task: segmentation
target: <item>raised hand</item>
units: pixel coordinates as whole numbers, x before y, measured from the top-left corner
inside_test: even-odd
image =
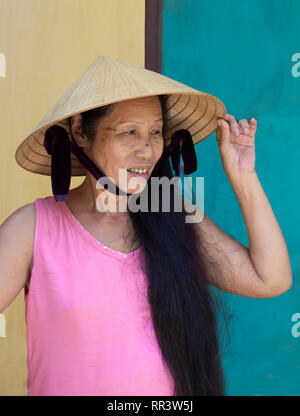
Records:
[[[257,126],[257,121],[255,118],[251,118],[249,123],[247,119],[236,120],[234,116],[229,114],[225,114],[224,118],[217,120],[219,127],[217,128],[216,137],[224,170],[226,174],[229,178],[235,178],[245,173],[251,173],[255,172],[255,137]]]

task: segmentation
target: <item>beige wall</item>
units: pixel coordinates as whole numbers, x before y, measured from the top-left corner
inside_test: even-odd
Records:
[[[0,182],[1,186],[0,217],[1,222],[20,206],[34,201],[34,199],[52,194],[50,177],[31,173],[18,166],[15,161],[14,154],[18,145],[32,130],[56,100],[75,79],[100,55],[108,55],[127,62],[144,66],[144,35],[145,5],[144,0],[0,0],[0,51],[6,58],[6,76],[2,78],[0,68],[0,116],[1,128],[0,153],[1,171]],[[0,395],[26,395],[26,353],[26,333],[24,311],[24,291],[22,290],[4,313],[6,324],[5,338],[0,332]],[[72,179],[72,188],[82,181],[82,177]],[[5,320],[1,316],[0,323]]]

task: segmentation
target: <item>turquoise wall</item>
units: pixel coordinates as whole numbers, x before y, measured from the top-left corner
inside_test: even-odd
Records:
[[[227,395],[300,395],[300,337],[292,335],[292,316],[300,311],[300,291],[299,272],[300,260],[299,215],[300,197],[299,193],[300,131],[300,4],[299,0],[187,0],[164,0],[163,8],[162,73],[199,90],[215,95],[225,103],[227,111],[238,119],[255,117],[258,121],[256,140],[256,171],[286,240],[292,265],[294,284],[289,291],[275,298],[255,299],[224,293],[226,302],[233,315],[231,323],[231,352],[224,353],[223,360],[227,384]],[[223,169],[214,133],[196,147],[198,162],[197,176],[203,176],[205,197],[204,205],[206,214],[228,234],[248,246],[247,230],[237,200]],[[300,326],[294,335],[300,335]]]

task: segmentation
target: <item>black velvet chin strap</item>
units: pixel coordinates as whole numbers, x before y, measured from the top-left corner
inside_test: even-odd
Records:
[[[71,152],[75,154],[78,159],[89,171],[94,177],[98,181],[109,191],[118,195],[125,195],[130,196],[131,194],[123,191],[103,173],[101,169],[84,153],[81,147],[70,141],[67,131],[62,127],[57,125],[53,125],[46,130],[44,140],[44,146],[48,154],[51,155],[51,177],[52,189],[54,197],[57,202],[65,201],[68,194],[71,180]],[[180,177],[180,154],[184,162],[184,174],[188,175],[197,170],[197,159],[194,144],[190,133],[187,129],[176,130],[172,136],[170,145],[165,148],[161,157],[155,166],[148,181],[153,177],[158,176],[162,165],[171,154],[172,165],[175,172],[176,176]],[[180,148],[180,141],[182,143]]]

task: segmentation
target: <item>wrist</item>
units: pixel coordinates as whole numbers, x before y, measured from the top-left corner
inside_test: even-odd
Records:
[[[249,200],[254,196],[257,189],[257,185],[259,184],[259,180],[255,170],[250,172],[242,172],[237,175],[228,175],[228,179],[238,199],[244,199]]]

